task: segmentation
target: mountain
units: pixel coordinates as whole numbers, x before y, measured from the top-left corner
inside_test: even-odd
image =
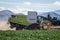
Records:
[[[39,14],[39,16],[42,16],[47,17],[48,13],[53,19],[53,17],[57,17],[57,19],[60,19],[60,15],[55,12],[47,12],[45,13]]]
[[[15,14],[9,10],[2,10],[4,11],[0,11],[0,20],[8,20],[9,16],[10,18],[12,14]]]
[[[11,17],[11,15],[25,15],[21,13],[13,13],[12,11],[8,10],[2,10],[4,11],[0,11],[0,21],[3,20],[8,20],[9,17]]]
[[[60,15],[60,10],[55,10],[54,12]]]

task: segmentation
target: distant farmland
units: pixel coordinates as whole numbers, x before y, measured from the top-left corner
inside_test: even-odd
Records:
[[[19,31],[0,31],[0,40],[60,40],[60,30],[21,30]]]

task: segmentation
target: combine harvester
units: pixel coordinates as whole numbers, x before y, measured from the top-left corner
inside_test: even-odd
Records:
[[[47,26],[51,26],[51,22],[47,20],[44,20],[47,18],[40,16],[38,16],[36,11],[28,11],[28,15],[27,16],[23,15],[18,16],[20,15],[16,16],[17,15],[12,15],[12,19],[11,17],[9,21],[11,26],[9,27],[13,28],[16,27],[16,30],[26,29],[31,30],[35,30],[40,29],[38,30],[43,29],[48,29],[49,27]]]

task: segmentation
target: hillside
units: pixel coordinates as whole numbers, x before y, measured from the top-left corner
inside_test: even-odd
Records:
[[[8,20],[9,16],[10,18],[12,14],[15,14],[9,10],[2,10],[4,11],[0,11],[0,21],[5,20],[3,21]]]
[[[42,16],[47,17],[48,15],[48,14],[53,18],[54,17],[58,17],[56,18],[60,20],[60,15],[54,12],[45,12],[47,13],[39,14],[39,16]]]

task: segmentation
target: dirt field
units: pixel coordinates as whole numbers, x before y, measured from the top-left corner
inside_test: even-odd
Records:
[[[59,29],[60,31],[60,26],[51,26],[50,29],[54,29],[52,30]]]
[[[5,21],[0,21],[0,30],[16,30],[14,29],[16,28],[12,29],[9,27],[11,25],[7,24],[9,22]]]

